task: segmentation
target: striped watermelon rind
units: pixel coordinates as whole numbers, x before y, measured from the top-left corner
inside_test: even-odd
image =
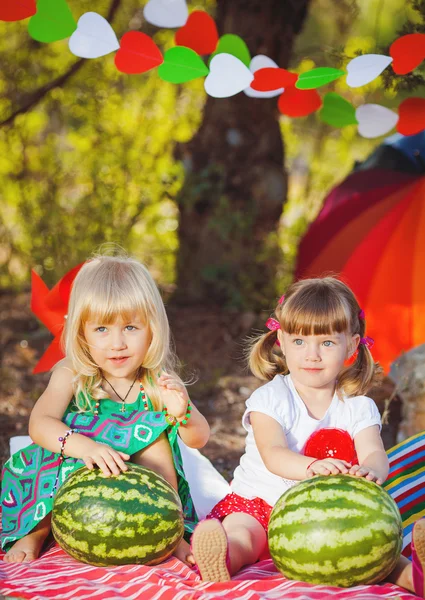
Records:
[[[311,583],[346,587],[379,582],[389,575],[397,563],[402,547],[402,523],[397,505],[383,488],[363,478],[346,475],[318,476],[300,483],[283,494],[274,507],[269,521],[269,549],[275,565],[286,577]]]
[[[85,467],[76,470],[59,489],[54,502],[52,517],[52,531],[57,542],[67,553],[77,560],[96,566],[103,566],[127,564],[139,564],[152,565],[160,563],[171,555],[184,535],[184,523],[181,503],[178,494],[164,478],[149,469],[127,462],[129,469],[117,476],[105,477],[100,470],[90,470]]]

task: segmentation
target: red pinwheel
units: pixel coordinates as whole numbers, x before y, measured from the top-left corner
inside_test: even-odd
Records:
[[[35,367],[32,373],[41,373],[49,370],[60,360],[65,356],[61,347],[61,337],[68,308],[69,298],[72,284],[83,263],[71,269],[50,291],[39,275],[33,269],[32,276],[31,310],[42,322],[55,337]]]

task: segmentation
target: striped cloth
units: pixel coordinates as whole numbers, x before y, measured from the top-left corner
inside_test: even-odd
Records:
[[[372,600],[378,598],[392,598],[396,600],[414,600],[418,597],[392,584],[361,586],[348,589],[314,585],[288,580],[278,573],[270,559],[259,562],[244,569],[228,583],[202,583],[198,575],[179,561],[173,558],[158,566],[152,567],[128,565],[110,568],[99,568],[77,562],[55,546],[37,560],[27,564],[12,564],[0,563],[0,595],[24,598],[30,600],[191,600],[216,600],[220,598],[246,600]],[[425,432],[406,440],[389,451],[391,470],[385,486],[399,505],[404,525],[404,555],[410,556],[411,531],[414,522],[425,514]]]
[[[409,438],[388,451],[390,463],[390,472],[387,480],[383,486],[395,500],[401,513],[404,531],[403,550],[403,555],[411,557],[411,539],[414,522],[425,516],[425,431]]]

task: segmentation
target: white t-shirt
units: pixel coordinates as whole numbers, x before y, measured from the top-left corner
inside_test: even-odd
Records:
[[[361,430],[374,425],[381,425],[381,418],[377,407],[371,398],[366,396],[346,397],[343,401],[339,399],[336,393],[325,415],[319,420],[310,416],[305,405],[295,388],[290,375],[276,375],[273,380],[256,390],[246,402],[246,410],[242,419],[242,425],[247,431],[245,452],[236,468],[231,486],[233,492],[249,499],[260,497],[272,506],[287,489],[299,482],[282,478],[270,472],[264,464],[256,445],[249,417],[251,411],[263,413],[274,419],[281,425],[286,436],[289,449],[296,452],[301,452],[312,433],[323,428],[337,428],[347,431],[353,439]]]

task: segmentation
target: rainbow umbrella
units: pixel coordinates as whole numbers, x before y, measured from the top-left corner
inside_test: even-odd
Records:
[[[425,133],[405,138],[398,135],[390,138],[327,196],[322,210],[300,243],[296,272],[296,278],[312,277],[330,273],[339,275],[353,290],[366,314],[368,335],[377,340],[372,352],[387,372],[391,362],[403,352],[425,342]]]

